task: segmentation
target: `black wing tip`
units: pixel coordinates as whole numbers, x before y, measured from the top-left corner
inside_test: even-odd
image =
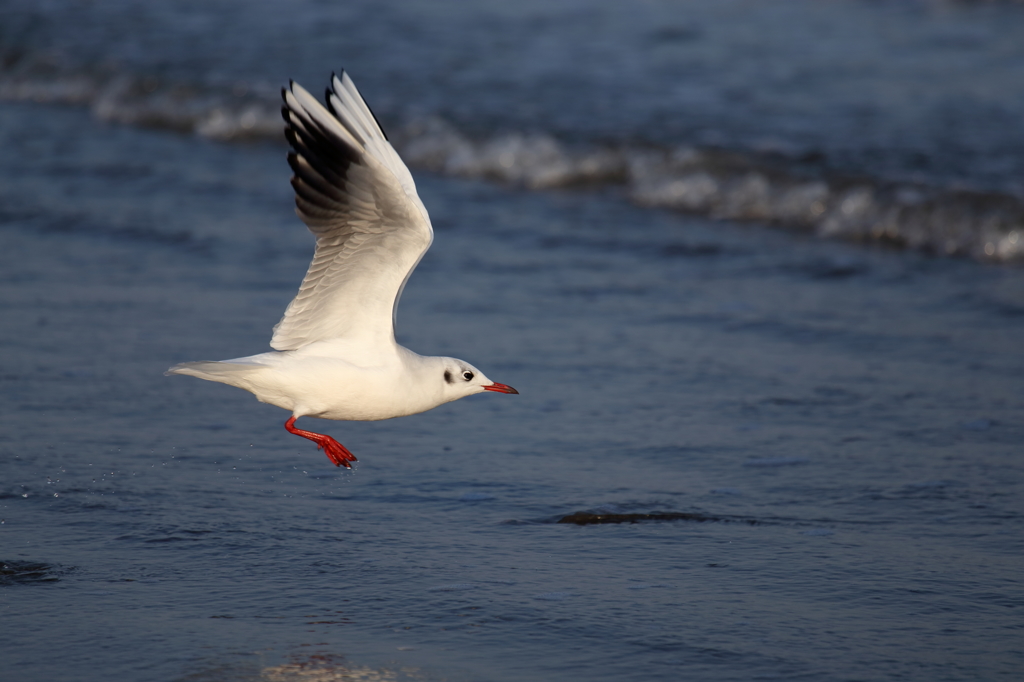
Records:
[[[337,116],[337,113],[331,104],[331,95],[337,95],[337,91],[334,86],[334,83],[336,79],[340,82],[344,76],[345,72],[344,67],[337,72],[333,71],[332,72],[329,86],[325,88],[325,100],[330,111]]]
[[[342,81],[347,71],[343,68],[336,72],[332,72],[331,85],[326,91],[326,96],[331,113],[337,114],[330,105],[330,94],[337,94],[333,86],[335,77],[339,82]],[[379,119],[364,98],[360,97],[380,131],[386,141],[391,142]]]
[[[297,134],[289,121],[289,125],[286,126],[284,132],[285,141],[291,146],[293,150],[297,150],[300,145]]]
[[[344,67],[336,72],[332,70],[331,76],[330,85],[327,89],[328,94],[338,94],[334,87],[335,79],[340,83],[343,79],[346,73]]]
[[[364,104],[370,113],[374,120],[378,128],[386,141],[391,142],[387,134],[375,113],[373,111],[370,107],[368,103],[366,103],[364,98]]]

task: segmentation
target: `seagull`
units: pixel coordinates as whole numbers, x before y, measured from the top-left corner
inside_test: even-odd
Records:
[[[239,387],[254,394],[258,400],[292,412],[284,427],[291,433],[313,441],[335,465],[349,468],[358,458],[331,436],[296,428],[295,420],[306,416],[334,420],[376,421],[420,413],[457,399],[487,391],[517,395],[513,387],[489,380],[479,369],[458,358],[421,356],[397,343],[394,334],[397,305],[409,277],[433,240],[432,225],[410,174],[350,78],[343,70],[326,91],[326,107],[293,80],[282,91],[285,135],[293,150],[288,155],[298,215],[316,237],[315,254],[298,292],[273,330],[271,352],[222,361],[183,362],[166,371]]]

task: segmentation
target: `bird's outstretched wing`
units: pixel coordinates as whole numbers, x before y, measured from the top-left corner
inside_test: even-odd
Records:
[[[278,350],[293,350],[314,342],[339,338],[369,347],[394,341],[394,315],[405,282],[430,245],[433,233],[427,212],[417,195],[413,179],[347,74],[334,76],[326,95],[327,108],[295,82],[283,90],[286,136],[293,149],[287,158],[294,172],[291,182],[296,193],[296,211],[316,237],[316,252],[298,293],[275,328],[270,346]]]

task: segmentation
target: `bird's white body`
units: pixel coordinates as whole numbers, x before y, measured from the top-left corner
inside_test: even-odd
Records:
[[[176,373],[229,384],[253,393],[258,400],[287,410],[297,417],[308,416],[334,420],[376,421],[420,413],[469,394],[482,392],[492,382],[465,363],[451,358],[421,356],[397,344],[370,361],[360,360],[347,353],[343,342],[322,342],[293,351],[273,352],[226,361],[188,363],[175,369]],[[474,373],[474,385],[454,387],[444,380],[445,372],[454,377],[468,370]]]
[[[271,345],[276,351],[225,361],[186,362],[171,368],[167,373],[188,375],[249,390],[261,401],[291,411],[286,429],[318,443],[336,464],[346,466],[356,458],[331,437],[294,428],[296,418],[307,416],[336,420],[373,421],[416,414],[460,398],[485,391],[516,393],[515,389],[491,381],[467,362],[447,357],[423,357],[397,344],[394,333],[395,312],[405,283],[433,240],[433,229],[410,174],[348,76],[342,72],[327,92],[327,108],[296,83],[283,90],[285,133],[294,151],[289,155],[297,212],[316,237],[316,252],[299,290],[274,330]]]

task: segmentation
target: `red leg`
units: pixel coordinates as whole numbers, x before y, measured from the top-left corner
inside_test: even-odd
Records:
[[[293,427],[297,417],[293,416],[285,423],[285,428],[291,433],[313,441],[318,445],[318,449],[323,449],[329,458],[335,465],[351,468],[349,462],[354,462],[358,459],[339,442],[330,436],[303,430]]]

